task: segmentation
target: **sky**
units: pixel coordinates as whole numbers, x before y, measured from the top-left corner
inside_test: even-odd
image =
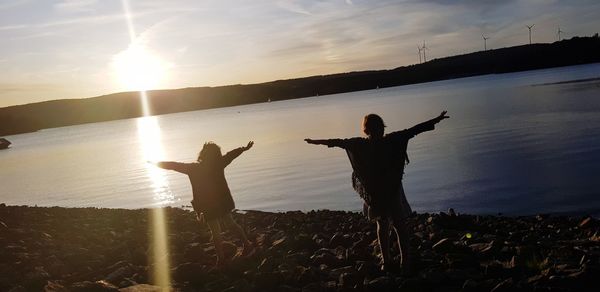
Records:
[[[527,25],[532,25],[532,42],[543,43],[556,41],[559,25],[565,38],[592,35],[600,30],[600,0],[501,0],[442,0],[364,1],[360,0],[312,1],[275,0],[271,1],[153,0],[0,0],[0,107],[57,99],[90,97],[124,91],[256,83],[282,79],[364,70],[387,69],[419,63],[418,46],[427,45],[427,60],[482,50],[484,45],[482,35],[486,35],[488,49],[525,44],[529,42]]]

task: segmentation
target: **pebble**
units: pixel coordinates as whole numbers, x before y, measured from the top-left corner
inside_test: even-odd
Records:
[[[164,208],[168,228],[169,258],[172,289],[176,291],[492,291],[596,291],[599,265],[600,238],[597,221],[591,217],[581,218],[543,215],[524,217],[470,216],[449,209],[447,214],[415,214],[410,220],[412,239],[411,251],[417,261],[415,275],[406,276],[400,272],[381,272],[379,251],[374,224],[358,213],[338,211],[323,211],[274,213],[252,211],[233,215],[237,222],[241,223],[258,246],[251,257],[243,257],[238,254],[241,243],[234,233],[225,229],[223,233],[225,253],[230,262],[224,268],[214,269],[215,252],[207,226],[199,223],[191,211],[174,208]],[[153,283],[152,270],[158,264],[151,260],[152,242],[148,225],[150,212],[146,210],[4,206],[0,213],[0,291],[115,291],[132,292],[161,291]],[[398,261],[398,252],[395,246],[392,254]]]

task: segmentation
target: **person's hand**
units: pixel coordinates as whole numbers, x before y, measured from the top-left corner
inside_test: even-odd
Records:
[[[304,141],[310,144],[315,144],[314,141],[314,140],[307,138],[305,139],[304,140]]]
[[[440,121],[444,119],[451,118],[445,114],[447,114],[447,111],[443,111],[437,118],[439,122]]]
[[[251,149],[254,144],[254,142],[253,141],[249,141],[247,145],[244,149],[245,151]]]

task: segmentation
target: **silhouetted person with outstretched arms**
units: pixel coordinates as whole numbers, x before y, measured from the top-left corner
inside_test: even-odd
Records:
[[[197,162],[189,163],[185,163],[166,161],[156,163],[157,166],[164,169],[173,170],[188,175],[192,186],[193,196],[192,205],[199,219],[203,217],[206,221],[211,231],[217,256],[217,266],[221,266],[225,259],[222,245],[221,230],[221,222],[233,229],[233,231],[239,235],[243,242],[244,253],[252,252],[253,246],[242,229],[233,219],[231,213],[235,206],[233,199],[224,174],[224,170],[233,160],[252,147],[254,142],[250,141],[247,146],[237,148],[223,155],[219,146],[212,142],[205,143],[198,157]]]
[[[401,265],[404,273],[410,273],[409,234],[406,218],[411,215],[412,211],[403,190],[402,179],[405,165],[409,162],[407,151],[408,140],[423,132],[433,130],[436,124],[449,117],[444,110],[438,117],[401,131],[394,132],[384,135],[384,129],[385,125],[381,117],[375,114],[366,115],[363,120],[363,131],[367,136],[367,138],[358,137],[345,139],[305,139],[306,143],[342,148],[346,150],[353,169],[352,177],[353,187],[365,201],[365,208],[370,219],[376,220],[378,239],[382,256],[382,270],[394,269],[391,263],[389,239],[389,228],[390,222],[395,232],[401,254]]]

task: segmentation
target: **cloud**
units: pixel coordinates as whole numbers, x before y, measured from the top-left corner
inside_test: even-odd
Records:
[[[64,26],[86,24],[100,24],[108,22],[117,21],[121,21],[123,18],[123,14],[120,13],[118,14],[103,15],[93,16],[80,17],[68,19],[63,20],[51,21],[43,23],[33,24],[24,24],[14,25],[0,26],[0,30],[13,30],[29,28],[47,28],[59,26]]]
[[[0,83],[0,91],[4,94],[14,92],[42,91],[47,90],[55,90],[61,87],[55,84],[51,83]]]
[[[54,6],[56,10],[63,12],[73,13],[78,12],[85,12],[94,11],[98,0],[63,0],[63,1],[55,4]]]
[[[31,0],[18,0],[16,1],[12,1],[4,3],[0,3],[0,10],[3,10],[17,7],[28,3]]]
[[[7,25],[3,26],[0,26],[0,31],[4,31],[13,30],[21,29],[31,27],[28,25]]]
[[[483,49],[482,32],[489,36],[488,49],[523,44],[528,41],[526,24],[536,23],[532,40],[542,42],[554,41],[558,25],[571,36],[594,34],[599,24],[600,2],[596,0],[503,1],[481,0],[384,0],[376,1],[354,0],[263,0],[226,2],[214,0],[129,0],[138,42],[142,42],[163,59],[173,63],[174,86],[193,86],[256,82],[310,75],[359,70],[393,68],[418,62],[416,45],[425,41],[430,49],[427,53],[428,59],[466,53]],[[27,76],[57,69],[62,64],[81,68],[80,82],[84,88],[99,88],[106,76],[105,68],[113,55],[127,48],[131,41],[125,28],[124,13],[120,1],[62,0],[57,2],[20,0],[16,2],[0,4],[0,36],[4,40],[0,55],[5,60],[0,67],[1,76]],[[59,76],[44,76],[49,79],[29,80],[37,83],[54,81],[60,83]],[[25,50],[45,55],[33,58],[20,55]]]
[[[299,14],[308,15],[312,15],[312,13],[308,11],[305,7],[302,6],[300,1],[286,0],[282,0],[277,2],[277,6],[286,11]]]

